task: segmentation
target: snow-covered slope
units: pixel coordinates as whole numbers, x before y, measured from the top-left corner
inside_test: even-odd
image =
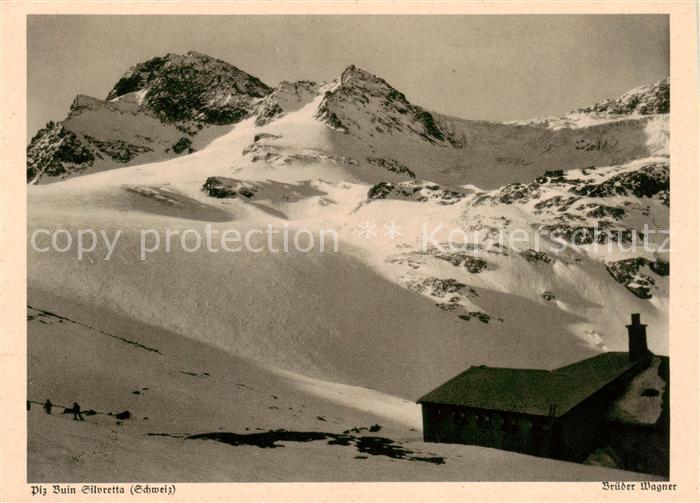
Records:
[[[157,430],[140,426],[118,441],[125,460],[141,441],[165,457],[169,445],[202,455],[184,438],[143,439],[146,433],[211,433],[219,429],[244,434],[246,427],[335,433],[372,422],[382,422],[390,438],[408,438],[417,452],[436,452],[417,444],[419,419],[413,400],[471,365],[553,368],[608,350],[625,350],[627,314],[639,311],[648,327],[650,349],[664,355],[668,344],[668,253],[659,250],[666,236],[649,230],[668,228],[669,187],[668,116],[661,114],[607,121],[584,127],[500,124],[449,118],[423,110],[378,77],[350,66],[337,81],[282,83],[275,91],[239,96],[250,112],[233,126],[205,126],[193,139],[193,153],[28,187],[29,231],[97,229],[120,239],[109,259],[103,245],[78,260],[74,252],[29,250],[29,304],[83,324],[49,322],[30,309],[33,353],[55,354],[54,330],[87,330],[84,325],[163,351],[164,360],[124,388],[151,392],[148,380],[158,383],[160,409],[142,408],[149,420],[163,410],[181,410],[195,388],[203,393],[195,411],[183,411],[183,421],[160,417]],[[183,126],[142,108],[157,79],[143,65],[126,74],[140,89],[120,88],[111,102],[83,100],[65,123],[53,126],[29,147],[44,164],[87,155],[82,149],[91,130],[119,131],[125,142],[136,145],[142,132],[133,121],[140,116],[145,128],[162,128],[157,141],[165,147],[170,129]],[[118,407],[101,399],[115,377],[108,372],[122,351],[98,343],[88,365],[74,371],[60,363],[62,389],[38,359],[30,361],[33,399],[69,390],[60,400],[75,400],[82,382],[101,382],[83,398],[101,408]],[[386,479],[500,478],[502,471],[486,449],[440,446],[449,467],[387,470]],[[171,472],[184,480],[222,477],[300,480],[314,472],[273,474],[274,467],[292,463],[288,457],[251,456],[259,466],[205,473]],[[191,238],[230,231],[257,236],[254,250],[187,252],[180,237],[187,230]],[[281,386],[289,403],[272,417],[263,399],[235,395],[220,416],[208,399],[220,403],[240,377],[242,384]],[[331,239],[323,252],[283,251],[283,237],[331,232],[337,235],[337,252]],[[47,417],[30,415],[30,436],[61,451],[65,445],[49,436]],[[81,431],[63,424],[68,437],[93,443],[114,426],[109,420]],[[144,230],[151,240],[178,231],[168,248],[141,255]],[[221,376],[217,384],[190,387],[173,368],[201,375]],[[327,448],[303,449],[313,470],[329,461]],[[339,479],[377,479],[376,472],[360,467]],[[649,237],[653,251],[630,246],[639,231]],[[53,473],[37,447],[38,480]],[[207,99],[225,106],[225,81]],[[479,470],[458,460],[462,455],[486,460]],[[498,462],[519,463],[528,458],[498,453]],[[312,404],[315,415],[294,417],[302,404]],[[92,469],[70,464],[75,480]],[[119,408],[141,408],[132,395]],[[205,427],[196,427],[199,414],[212,415]],[[317,417],[335,417],[332,432]],[[575,476],[600,478],[591,471]]]
[[[614,231],[612,241],[626,241],[631,231],[639,229],[643,221],[662,229],[667,221],[668,167],[665,158],[641,160],[625,165],[545,175],[540,181],[488,191],[465,186],[456,204],[444,204],[444,196],[373,199],[377,187],[351,180],[351,166],[312,153],[289,161],[267,162],[263,168],[239,154],[257,139],[276,143],[283,154],[291,135],[317,140],[326,127],[314,120],[316,106],[313,102],[259,130],[250,118],[200,152],[179,159],[100,173],[30,190],[30,226],[53,225],[70,221],[72,226],[123,228],[123,260],[97,261],[87,269],[68,255],[31,254],[30,279],[53,291],[120,308],[141,320],[155,323],[189,336],[199,332],[200,319],[207,320],[206,341],[217,341],[225,349],[297,371],[309,371],[318,376],[371,386],[411,398],[470,363],[555,367],[605,348],[624,349],[624,328],[619,313],[639,310],[649,323],[652,349],[665,352],[667,320],[666,257],[608,251],[604,240],[597,251],[586,234],[597,221],[602,230]],[[239,255],[171,253],[144,264],[128,267],[130,256],[137,256],[138,228],[192,227],[203,231],[207,221],[222,230],[232,225],[241,229],[288,226],[292,229],[337,230],[341,244],[339,254],[259,254]],[[491,242],[496,234],[524,232],[533,240],[535,224],[571,245],[561,251],[543,238],[541,256],[527,251],[536,246],[528,241],[522,250]],[[476,235],[479,240],[445,250],[422,249],[423,224],[433,233],[429,243],[443,244],[452,230]],[[251,196],[212,197],[206,182],[212,177],[247,185]],[[172,287],[163,292],[162,278],[182,283],[195,298],[209,299],[191,315],[189,294],[174,303]],[[383,288],[358,273],[363,263],[401,289],[379,295]],[[336,356],[309,348],[320,348],[331,333],[334,348],[358,344],[358,359],[347,359],[348,347]],[[405,373],[414,372],[419,361],[441,361],[440,369],[427,365],[424,378],[404,379]],[[214,287],[208,277],[223,268],[237,280]],[[317,306],[317,320],[295,316],[306,306]],[[386,238],[383,225],[399,225],[400,237]],[[616,263],[629,258],[640,259],[619,273]],[[383,363],[391,353],[399,366],[389,372]],[[346,294],[372,303],[346,305]],[[418,304],[426,306],[426,314],[411,316]],[[420,189],[443,195],[432,183]],[[441,333],[442,344],[435,347],[432,333]],[[272,318],[263,305],[274,305],[277,310]],[[113,278],[109,291],[102,287],[105,277]],[[360,314],[376,310],[381,320]],[[156,311],[151,306],[154,298],[162,298]],[[360,234],[363,227],[373,228],[373,234]],[[334,278],[353,280],[345,287]],[[246,309],[226,309],[232,302]],[[407,315],[397,315],[405,304]],[[651,266],[662,274],[645,271]]]
[[[593,480],[644,479],[645,475],[536,458],[479,447],[424,444],[420,430],[420,411],[416,404],[363,388],[328,383],[289,373],[274,372],[215,348],[112,312],[30,290],[28,316],[28,399],[34,402],[28,413],[28,479],[29,483],[171,481],[208,482],[235,481],[381,481],[502,480],[505,472],[515,480]],[[85,421],[75,421],[62,411],[76,400],[83,408]],[[55,405],[50,416],[39,405],[49,397]],[[212,440],[231,432],[232,439]]]
[[[404,95],[383,79],[350,65],[336,82],[319,87],[315,117],[327,125],[327,131],[304,136],[294,131],[277,133],[279,138],[270,137],[256,145],[253,162],[265,163],[293,162],[301,157],[327,158],[340,163],[357,179],[369,183],[406,181],[415,178],[429,180],[454,187],[466,183],[485,188],[493,188],[513,182],[526,182],[547,170],[576,168],[617,164],[652,155],[667,155],[668,115],[639,116],[600,120],[589,114],[587,124],[579,113],[577,121],[570,120],[555,127],[544,127],[538,123],[499,123],[458,119],[430,112],[410,103]],[[275,131],[277,124],[266,121],[261,131]]]
[[[284,81],[258,104],[254,112],[256,116],[255,126],[263,126],[289,112],[295,111],[312,101],[318,93],[320,85],[314,82],[308,81],[290,82]]]

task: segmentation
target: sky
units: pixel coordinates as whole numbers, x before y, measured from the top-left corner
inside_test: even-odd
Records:
[[[30,137],[50,120],[64,120],[75,95],[83,94],[103,99],[128,67],[156,56],[193,50],[227,61],[273,86],[282,80],[333,81],[350,63],[380,76],[404,94],[413,103],[433,111],[464,118],[503,121],[564,114],[602,99],[616,97],[635,87],[669,76],[669,36],[667,15],[620,15],[362,16],[29,16],[27,19],[28,132]]]

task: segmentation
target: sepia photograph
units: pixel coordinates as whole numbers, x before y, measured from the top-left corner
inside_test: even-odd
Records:
[[[26,257],[25,373],[15,385],[27,397],[23,419],[27,496],[174,496],[180,483],[486,482],[596,482],[601,494],[638,490],[647,496],[676,491],[671,423],[679,420],[670,389],[698,371],[672,362],[671,219],[671,17],[667,14],[316,14],[94,14],[36,13],[26,15],[25,191],[2,194],[26,206],[26,241],[18,243]]]

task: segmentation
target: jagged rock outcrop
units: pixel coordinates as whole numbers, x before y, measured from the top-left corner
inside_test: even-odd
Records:
[[[66,119],[59,123],[50,123],[33,137],[27,150],[27,183],[40,183],[138,163],[160,160],[176,155],[171,149],[184,135],[175,125],[163,123],[133,102],[108,102],[85,96],[76,96]],[[69,143],[73,155],[65,155],[65,149]],[[63,139],[63,147],[59,149],[59,139]],[[192,139],[191,135],[186,135],[188,140]],[[60,136],[54,133],[61,131]]]
[[[391,158],[387,158],[367,157],[366,160],[369,164],[379,167],[386,170],[390,172],[408,176],[413,179],[415,178],[415,173],[409,168],[404,164],[396,160]]]
[[[666,159],[652,158],[617,166],[578,169],[565,172],[561,170],[548,171],[529,183],[510,184],[494,191],[477,191],[467,203],[465,217],[469,230],[496,235],[514,228],[530,227],[529,243],[535,244],[544,240],[557,243],[557,253],[549,253],[545,250],[522,247],[516,252],[528,262],[539,264],[553,264],[564,248],[571,247],[588,247],[595,253],[607,254],[606,250],[618,250],[616,262],[606,262],[607,269],[616,280],[627,287],[629,291],[642,298],[650,298],[650,290],[654,284],[653,278],[638,271],[647,264],[651,271],[659,275],[667,274],[668,262],[664,259],[652,261],[634,256],[635,250],[644,249],[666,250],[669,195],[669,163]],[[487,207],[490,217],[484,217],[482,207]],[[512,216],[519,220],[517,224],[511,221]]]
[[[598,103],[576,110],[576,112],[581,113],[630,114],[665,114],[670,113],[670,77],[655,83],[639,87],[632,90],[615,99],[608,99]]]
[[[191,146],[193,142],[187,137],[181,137],[177,142],[172,145],[172,151],[179,154],[187,150],[191,153],[193,150]]]
[[[50,121],[46,127],[40,130],[32,139],[27,149],[27,181],[31,182],[43,175],[54,177],[60,177],[71,171],[82,171],[93,165],[95,158],[93,151],[82,144],[76,135],[59,124]]]
[[[562,171],[548,171],[533,182],[509,184],[497,190],[483,193],[477,196],[475,203],[522,204],[534,201],[534,209],[540,211],[556,210],[563,214],[572,208],[586,213],[592,217],[610,217],[620,220],[625,214],[624,208],[599,203],[599,199],[616,196],[625,196],[655,199],[668,206],[669,202],[670,178],[669,162],[665,160],[654,160],[635,165],[600,168],[585,168],[581,170],[573,170],[566,173]],[[557,189],[557,194],[549,197],[550,189]],[[583,197],[593,200],[581,203]],[[572,196],[563,196],[562,191],[572,194]]]
[[[653,277],[642,271],[647,267],[652,272],[658,276],[668,276],[670,272],[669,263],[661,259],[652,260],[642,257],[632,258],[606,262],[606,267],[611,276],[636,296],[644,299],[648,299],[652,298],[652,290],[656,283]]]
[[[646,164],[635,170],[621,173],[610,177],[602,181],[590,183],[583,182],[577,183],[569,189],[574,194],[592,197],[606,197],[616,195],[632,195],[639,198],[644,197],[649,198],[659,196],[665,205],[669,206],[669,192],[670,188],[669,167],[666,161]]]
[[[117,83],[107,96],[107,100],[114,100],[132,93],[137,93],[140,104],[150,110],[163,121],[172,122],[186,122],[191,121],[209,124],[229,124],[237,122],[250,114],[252,106],[257,100],[271,93],[272,89],[253,76],[224,61],[195,52],[189,52],[185,55],[169,54],[164,57],[157,57],[136,65],[128,70]]]
[[[423,180],[413,180],[409,181],[396,183],[382,182],[371,187],[368,193],[368,200],[389,199],[407,200],[419,202],[429,202],[442,205],[450,205],[458,202],[465,197],[464,193],[444,188],[437,184]]]
[[[259,189],[253,184],[244,182],[230,178],[224,177],[208,177],[202,187],[202,191],[207,193],[210,197],[219,198],[238,198],[242,197],[248,199],[252,198]]]

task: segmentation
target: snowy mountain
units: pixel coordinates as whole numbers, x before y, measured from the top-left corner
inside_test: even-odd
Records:
[[[430,112],[409,103],[404,95],[380,78],[351,66],[324,91],[315,116],[326,123],[330,131],[325,133],[322,142],[311,143],[305,139],[305,144],[296,146],[323,152],[326,157],[343,156],[342,163],[353,176],[367,182],[406,181],[415,177],[453,186],[468,183],[485,188],[493,188],[516,181],[524,182],[541,174],[544,170],[592,166],[603,166],[664,153],[665,140],[646,142],[648,138],[658,138],[668,130],[667,115],[655,115],[639,118],[597,120],[586,127],[547,128],[537,124],[507,124],[457,119]],[[279,151],[269,145],[273,160],[278,159]],[[290,157],[300,155],[295,150]]]
[[[670,77],[654,83],[636,88],[615,99],[608,99],[592,105],[575,110],[562,117],[550,116],[521,121],[510,121],[509,124],[516,125],[527,125],[543,127],[555,130],[564,128],[577,129],[585,128],[599,124],[627,121],[631,118],[639,119],[643,116],[656,116],[665,117],[670,111]]]
[[[670,112],[670,77],[652,84],[641,86],[629,91],[616,99],[609,99],[578,110],[576,112],[587,113],[628,114],[640,114],[644,115],[653,114],[666,114]]]
[[[188,122],[210,124],[231,124],[239,121],[250,113],[250,109],[255,100],[264,97],[272,90],[258,79],[223,61],[195,52],[189,52],[184,55],[169,54],[162,58],[157,57],[132,67],[121,78],[107,96],[107,100],[119,100],[129,96],[135,97],[136,101],[164,121],[177,123],[181,125]]]
[[[340,480],[445,480],[458,475],[479,480],[499,479],[503,460],[478,447],[422,445],[417,397],[472,365],[551,369],[609,350],[626,350],[628,312],[639,312],[648,327],[650,349],[660,355],[668,352],[669,254],[664,248],[670,207],[668,113],[613,115],[594,112],[519,124],[464,120],[430,112],[412,103],[383,79],[350,65],[333,83],[283,82],[273,90],[232,66],[197,54],[160,57],[132,68],[104,101],[79,96],[66,120],[43,129],[28,147],[28,179],[44,182],[28,186],[28,229],[89,228],[121,233],[120,244],[109,257],[98,246],[82,261],[68,253],[28,251],[32,393],[59,392],[64,402],[82,394],[100,410],[122,407],[145,419],[125,423],[119,454],[93,460],[99,467],[124,458],[149,433],[168,435],[148,436],[148,451],[164,455],[171,444],[199,456],[207,447],[177,435],[260,428],[336,434],[376,422],[408,451],[446,459],[446,467],[374,459],[354,472],[345,472],[327,449],[312,441],[298,451],[313,467],[334,466]],[[259,251],[189,253],[175,237],[171,249],[138,257],[144,230],[268,234]],[[291,459],[251,450],[251,466],[236,465],[225,475],[236,480],[287,480],[303,480],[299,473],[270,471],[293,464]],[[52,329],[76,346],[87,337],[96,345],[80,378],[71,375],[71,356],[45,371],[36,361],[60,347]],[[284,252],[283,237],[317,235],[330,229],[337,233],[338,251]],[[82,392],[86,378],[102,383],[112,358],[129,360],[134,353],[133,380],[119,370],[119,397],[111,397],[106,383],[99,391]],[[37,478],[55,479],[57,463],[47,461],[36,443]],[[528,466],[536,479],[561,478],[557,466],[538,461]],[[179,393],[199,397],[208,419],[202,424]],[[49,445],[48,422],[35,417],[29,425]],[[88,434],[99,439],[113,424],[102,417]],[[131,388],[155,395],[160,409],[128,393]],[[80,323],[75,326],[43,317],[37,308]],[[356,455],[354,440],[341,451],[345,463]],[[126,345],[122,339],[162,350],[162,355]],[[598,468],[576,476],[593,480],[603,477]],[[222,386],[237,405],[213,406],[224,400]],[[184,410],[171,422],[161,410]],[[220,446],[222,456],[234,456],[236,447]],[[172,475],[184,481],[194,477],[185,469]],[[81,431],[70,429],[69,438],[81,439]],[[605,479],[625,476],[619,472],[605,472]],[[60,444],[57,453],[80,448]],[[66,460],[77,475],[83,468]],[[127,463],[121,476],[134,475]]]
[[[84,96],[76,96],[66,119],[57,125],[50,123],[36,134],[28,147],[27,182],[40,183],[130,165],[151,162],[193,152],[227,130],[226,125],[234,124],[251,114],[254,106],[272,90],[254,77],[225,62],[194,52],[183,55],[169,54],[164,57],[157,57],[134,66],[125,73],[110,92],[105,100]]]
[[[436,126],[433,116],[427,111],[408,102],[405,96],[382,79],[351,64],[342,74],[336,87],[326,92],[318,111],[318,117],[326,122],[331,127],[342,132],[366,138],[378,133],[406,132],[417,135],[424,140],[432,143],[445,141],[445,136]]]
[[[227,131],[235,123],[253,114],[260,128],[315,101],[315,118],[328,129],[296,140],[292,145],[268,140],[250,146],[251,162],[292,163],[301,158],[335,159],[357,179],[373,183],[384,181],[401,182],[415,177],[454,186],[469,183],[488,189],[514,182],[525,182],[546,170],[608,165],[664,153],[666,141],[645,141],[668,133],[667,113],[652,113],[665,108],[651,105],[663,101],[663,90],[668,96],[668,86],[662,82],[633,91],[611,103],[634,104],[645,111],[643,116],[601,114],[598,106],[590,113],[580,111],[566,117],[504,123],[464,120],[433,113],[410,103],[406,96],[379,77],[350,65],[334,83],[318,84],[309,81],[283,82],[274,90],[230,64],[196,53],[181,56],[171,54],[133,66],[119,81],[104,101],[81,96],[77,97],[66,120],[59,125],[72,134],[70,143],[40,130],[28,149],[28,181],[38,183],[127,165],[140,164],[191,153]]]

